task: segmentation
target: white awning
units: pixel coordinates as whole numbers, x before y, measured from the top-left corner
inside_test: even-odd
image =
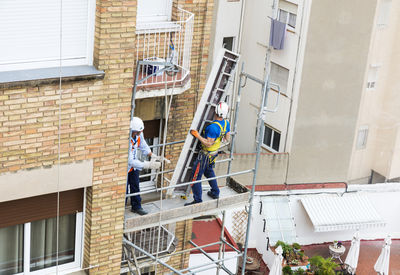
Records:
[[[300,199],[313,224],[315,232],[321,232],[359,229],[385,226],[386,224],[382,219],[369,200],[366,195],[352,194],[345,194],[344,196],[322,195],[313,195]]]

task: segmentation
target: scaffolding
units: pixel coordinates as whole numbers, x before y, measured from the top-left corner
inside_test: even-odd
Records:
[[[171,173],[176,169],[164,170],[162,165],[162,171],[141,176],[160,175],[162,183],[165,179],[166,185],[162,184],[154,189],[125,195],[129,197],[154,192],[160,193],[160,200],[152,203],[157,208],[148,215],[132,217],[126,210],[123,246],[124,250],[124,259],[128,261],[129,273],[134,274],[140,274],[140,266],[147,265],[155,265],[157,274],[157,263],[169,269],[173,274],[194,274],[198,272],[216,268],[216,275],[222,270],[229,274],[234,274],[223,263],[229,259],[241,257],[246,260],[248,246],[251,221],[252,203],[254,195],[260,152],[264,134],[263,119],[267,112],[276,112],[279,101],[272,110],[266,108],[270,87],[268,79],[269,75],[265,74],[265,79],[261,80],[249,74],[244,72],[244,63],[242,63],[237,92],[235,96],[235,104],[232,127],[231,131],[232,135],[229,158],[216,161],[220,162],[228,162],[227,174],[195,181],[179,182],[179,187],[189,186],[195,183],[208,181],[212,179],[220,179],[225,178],[227,186],[236,187],[237,194],[230,195],[234,198],[221,204],[220,199],[203,202],[194,206],[184,206],[175,204],[173,208],[163,209],[163,201],[169,200],[182,200],[175,195],[170,194],[177,186],[165,176]],[[233,172],[231,171],[238,118],[242,88],[245,87],[248,79],[261,85],[261,103],[258,112],[257,124],[256,157],[254,168],[242,171]],[[168,251],[165,245],[160,243],[160,236],[163,226],[177,221],[189,219],[222,211],[222,227],[219,241],[210,244],[199,246],[190,239],[189,243],[194,247],[178,251]],[[225,240],[224,234],[226,210],[234,208],[237,204],[238,195],[248,208],[246,236],[243,251],[237,249]],[[168,259],[172,256],[190,252],[196,250],[208,257],[211,262],[178,270],[167,263]],[[135,81],[133,86],[131,118],[133,117],[135,106],[135,97],[137,86],[152,75],[140,79],[138,78],[140,66],[161,66],[162,71],[176,73],[176,66],[170,62],[144,61],[138,61]],[[134,241],[131,234],[139,230],[148,230],[158,235],[157,244],[147,245],[142,246]],[[244,187],[234,180],[234,175],[253,174],[251,191]],[[203,249],[213,245],[219,245],[218,259],[214,258]],[[166,142],[165,137],[162,143],[153,147],[162,147],[162,158],[165,151],[165,146],[184,143],[179,141]],[[225,258],[225,252],[226,245],[238,253],[233,257]],[[209,211],[195,211],[199,204],[208,204],[213,208]],[[138,255],[147,256],[145,262],[138,263]],[[170,108],[173,92],[171,90],[169,104],[165,104],[165,108]],[[245,272],[246,261],[242,261],[241,274]],[[179,216],[172,215],[177,208],[180,212]],[[232,82],[233,72],[226,77]],[[169,89],[165,85],[165,98]],[[216,81],[220,75],[213,75]],[[226,99],[225,94],[218,99]],[[151,251],[144,249],[151,246]],[[205,105],[209,109],[212,104]],[[218,85],[212,89],[219,89]],[[168,192],[169,196],[162,196]],[[223,49],[225,53],[230,51]],[[191,138],[189,133],[187,139]],[[165,112],[169,114],[169,109]]]

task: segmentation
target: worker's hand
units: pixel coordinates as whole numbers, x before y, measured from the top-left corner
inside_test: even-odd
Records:
[[[199,138],[200,135],[199,134],[197,130],[192,130],[194,129],[190,130],[190,134],[197,138]]]
[[[146,169],[159,169],[161,166],[161,162],[157,161],[144,161],[144,163],[143,168]]]

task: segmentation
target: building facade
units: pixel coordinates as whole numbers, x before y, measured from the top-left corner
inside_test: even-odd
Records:
[[[268,72],[271,86],[266,107],[273,110],[277,101],[279,106],[275,113],[267,112],[264,117],[265,131],[262,146],[266,155],[265,166],[272,168],[280,177],[266,178],[262,184],[337,182],[360,183],[371,183],[394,180],[399,176],[396,166],[399,159],[397,137],[398,113],[391,106],[399,103],[393,91],[398,89],[392,75],[398,73],[398,52],[395,48],[399,23],[395,15],[399,11],[398,3],[394,1],[341,2],[329,3],[325,1],[272,1],[241,1],[237,8],[243,13],[243,18],[236,15],[230,29],[238,41],[235,45],[245,65],[245,71],[262,80]],[[256,145],[256,124],[261,96],[261,86],[249,81],[243,89],[239,114],[237,142],[235,146],[237,153],[254,153]],[[284,47],[280,51],[269,46],[271,19],[286,23]],[[228,33],[223,26],[231,22],[231,18],[217,17],[217,33]],[[361,5],[363,11],[356,15],[350,15],[350,11]],[[219,1],[219,6],[230,5],[228,1]],[[216,46],[221,41],[215,41]]]
[[[174,96],[169,117],[167,138],[182,139],[186,136],[193,114],[206,79],[213,8],[213,0],[185,1],[159,0],[156,5],[149,6],[147,1],[99,1],[89,0],[64,3],[42,0],[33,6],[21,1],[2,2],[0,10],[1,41],[8,41],[2,44],[0,58],[0,194],[0,270],[10,274],[43,274],[81,270],[91,274],[120,274],[121,268],[130,119],[132,107],[132,92],[137,60],[157,58],[165,60],[171,57],[170,45],[176,46],[174,60],[180,67],[178,75],[172,80],[151,79],[138,88],[135,113],[145,121],[145,133],[151,142],[158,143],[163,133],[159,130],[166,119],[164,106],[165,84],[174,85]],[[183,249],[191,235],[191,220],[175,223],[174,234],[179,241],[175,249]],[[188,266],[189,253],[170,258],[168,263],[179,269]],[[169,148],[166,154],[172,160],[179,155],[179,144]],[[168,272],[159,267],[158,273]],[[146,270],[154,270],[154,265]]]

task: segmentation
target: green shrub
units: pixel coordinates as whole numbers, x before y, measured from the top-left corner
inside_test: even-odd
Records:
[[[315,275],[335,275],[335,270],[339,265],[334,262],[331,258],[326,258],[326,259],[320,256],[315,256],[311,258],[310,257],[310,261],[311,269],[314,271]]]
[[[298,250],[302,249],[301,248],[300,244],[296,243],[293,243],[292,246],[294,249]]]
[[[290,266],[287,266],[283,267],[282,271],[283,273],[283,275],[293,275],[293,272]]]
[[[276,242],[275,247],[281,246],[283,251],[283,257],[287,259],[288,259],[289,255],[290,257],[290,252],[292,251],[292,247],[288,244],[284,242],[279,240],[279,241]]]
[[[297,269],[294,273],[294,275],[304,275],[305,274],[305,270],[304,270],[301,268]]]

